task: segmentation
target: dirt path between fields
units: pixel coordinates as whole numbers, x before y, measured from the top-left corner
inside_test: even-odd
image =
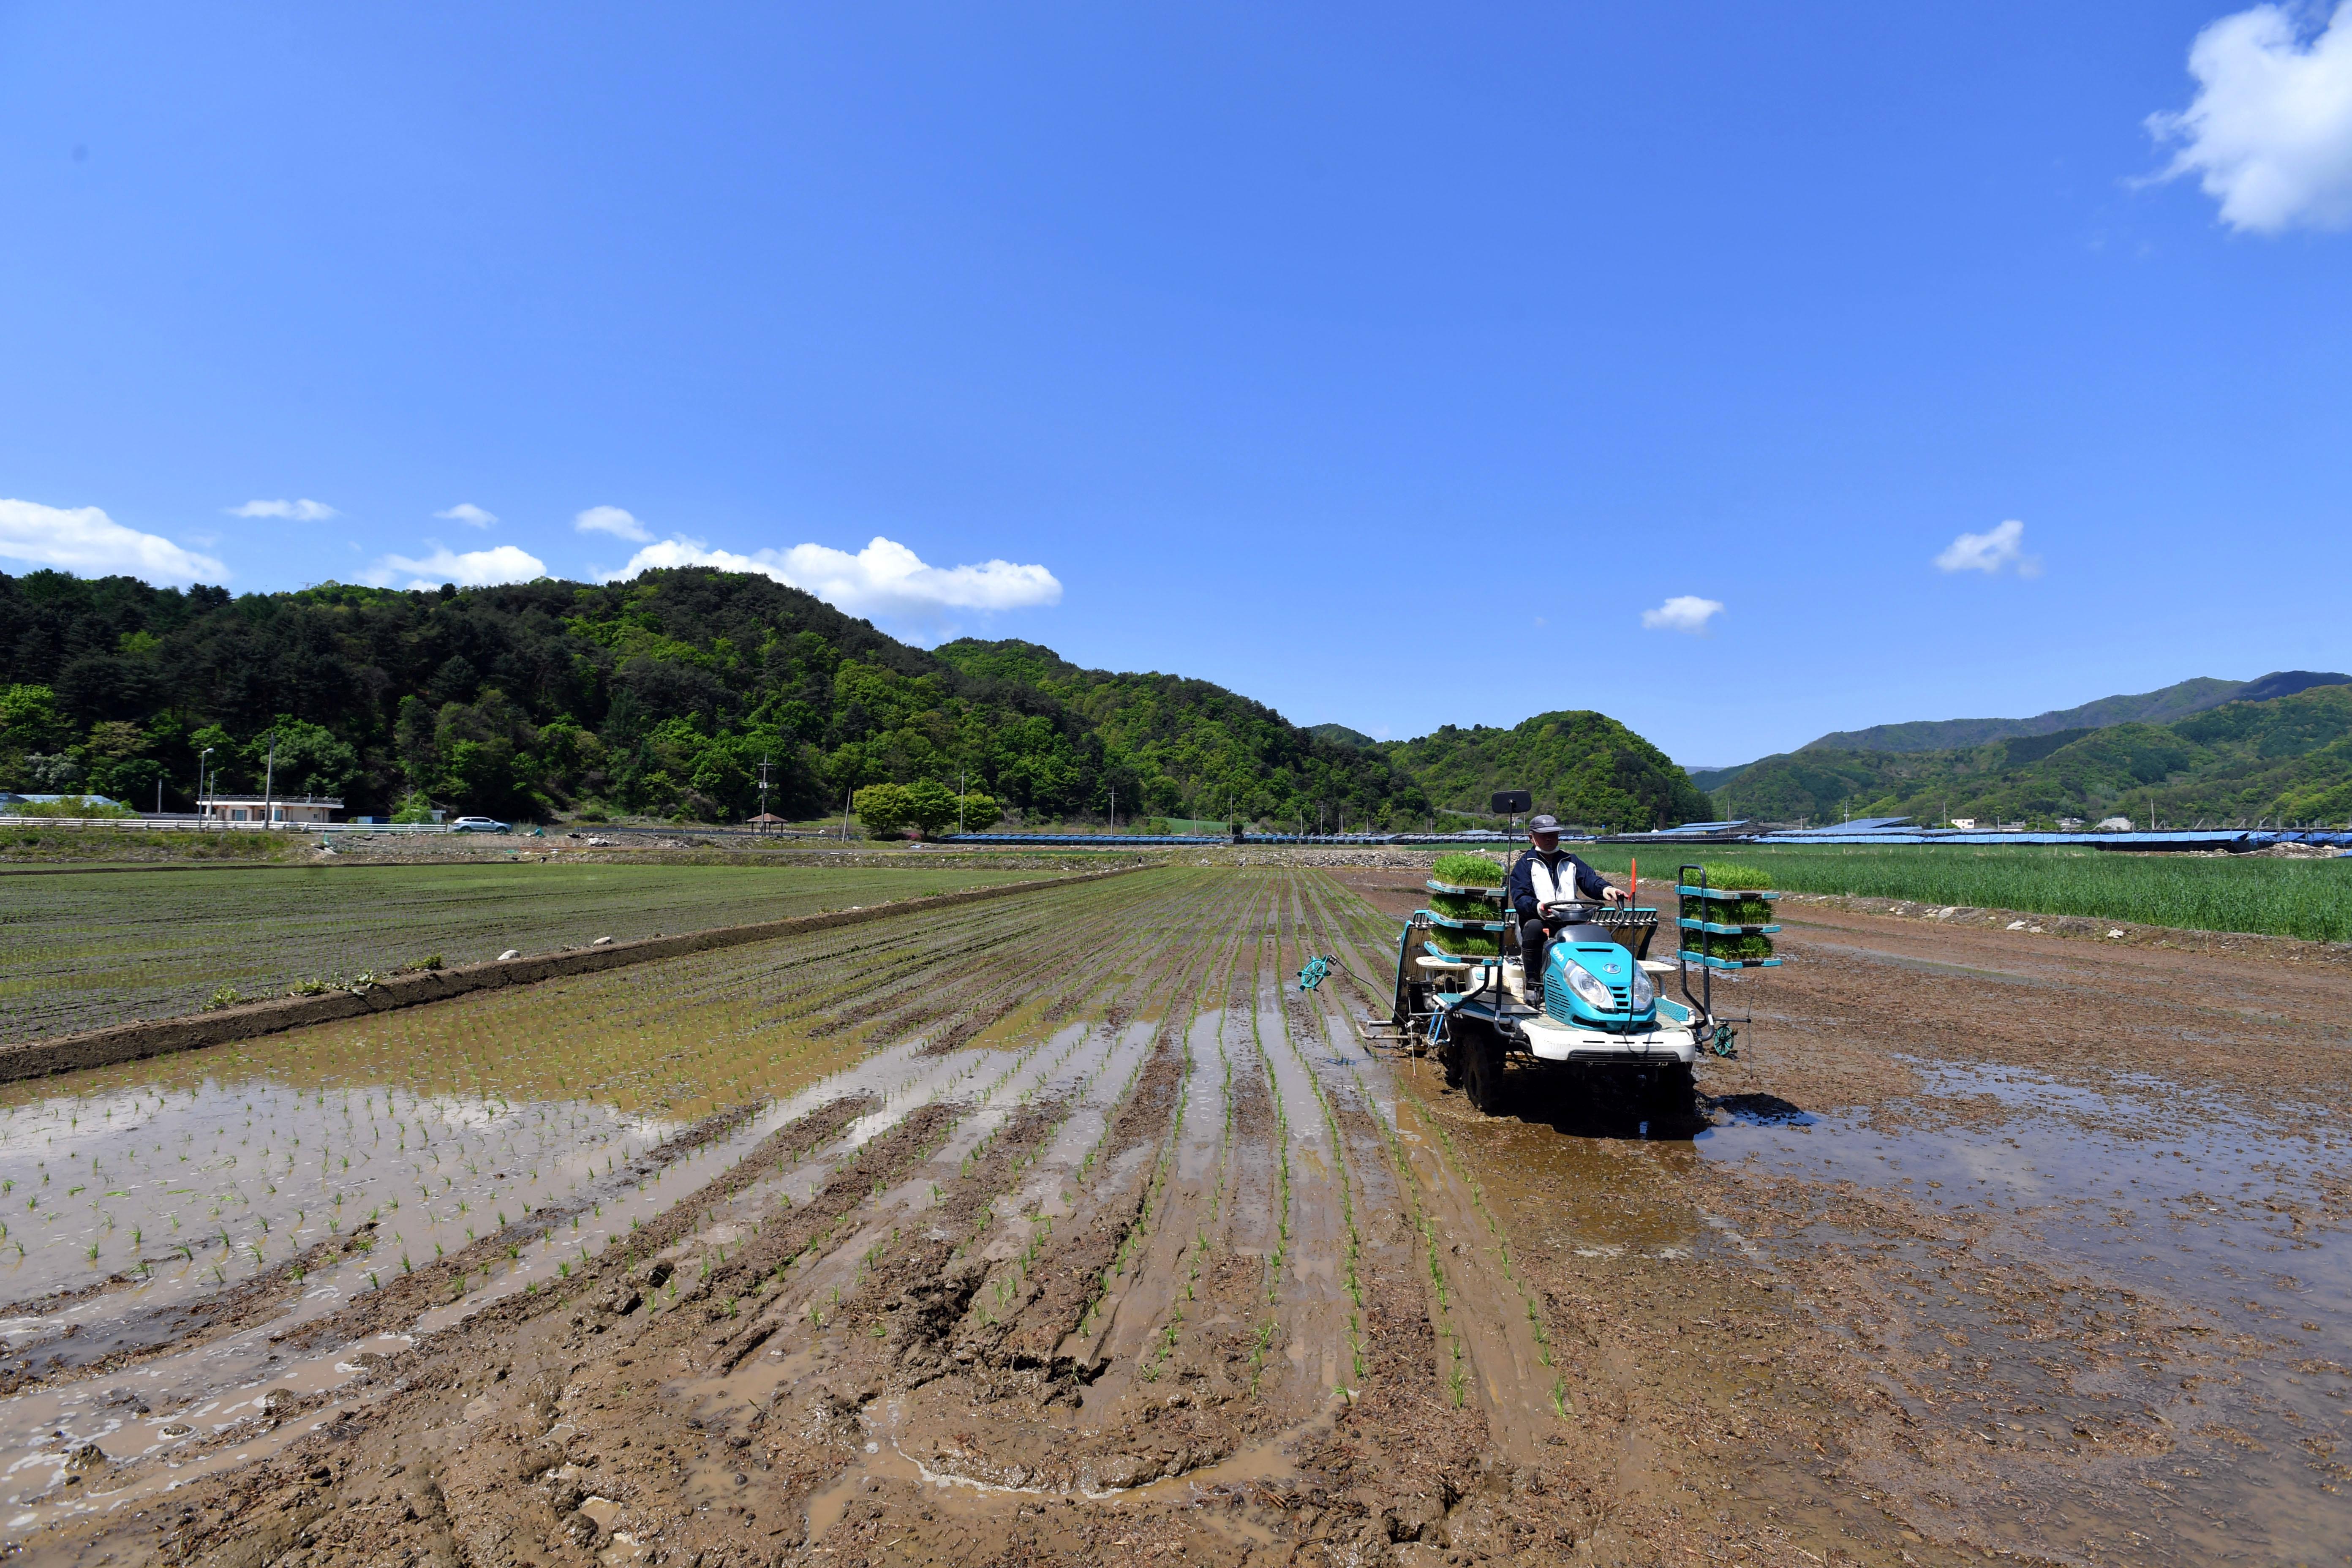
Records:
[[[740,1158],[592,1260],[472,1297],[469,1258],[417,1269],[404,1323],[377,1306],[304,1331],[339,1371],[250,1393],[236,1416],[120,1463],[62,1416],[51,1468],[20,1463],[10,1539],[54,1561],[560,1563],[1759,1562],[2337,1560],[2352,1537],[2346,1454],[2347,983],[2334,967],[1966,929],[1809,905],[1784,920],[1788,966],[1717,990],[1748,1023],[1738,1058],[1706,1069],[1704,1116],[1663,1127],[1593,1091],[1527,1073],[1517,1116],[1480,1118],[1423,1063],[1378,1058],[1361,1040],[1356,994],[1295,979],[1313,954],[1384,977],[1409,871],[1183,868],[1088,889],[1084,932],[959,941],[829,999],[810,1032],[856,1044],[839,1082],[746,1124]]]

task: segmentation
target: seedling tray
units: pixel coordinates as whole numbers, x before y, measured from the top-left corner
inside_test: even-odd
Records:
[[[1717,923],[1689,918],[1682,918],[1675,922],[1680,929],[1725,935],[1768,935],[1777,933],[1782,929],[1779,924],[1748,925],[1736,925]]]
[[[1455,896],[1476,897],[1499,901],[1505,897],[1505,890],[1499,887],[1448,884],[1431,878],[1425,884],[1429,890]]]
[[[1721,957],[1684,950],[1681,955],[1684,961],[1707,968],[1726,970],[1780,966],[1783,961],[1778,956],[1761,959],[1740,959]]]
[[[1776,891],[1758,889],[1736,889],[1696,887],[1684,885],[1676,888],[1677,894],[1683,897],[1733,901],[1748,899],[1778,900],[1781,895]]]
[[[1499,921],[1480,921],[1459,918],[1434,911],[1418,911],[1426,916],[1433,925],[1458,930],[1499,932],[1506,929],[1506,923]]]

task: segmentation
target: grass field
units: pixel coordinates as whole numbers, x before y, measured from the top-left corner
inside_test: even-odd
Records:
[[[491,959],[509,947],[538,953],[608,936],[620,940],[712,928],[1027,879],[1042,871],[937,865],[849,869],[803,866],[651,866],[519,862],[375,867],[136,871],[17,877],[0,881],[0,1041],[17,1041],[129,1020],[192,1013],[225,984],[249,997],[278,994],[299,979],[388,971],[438,953],[448,965]]]
[[[1857,895],[2095,918],[2189,929],[2263,933],[2332,942],[2352,940],[2352,861],[2130,855],[2060,847],[1853,847],[1712,849],[1706,858],[1762,869],[1779,889]],[[1689,850],[1643,855],[1643,885],[1664,889]],[[1579,854],[1605,873],[1623,874],[1631,856],[1623,845],[1580,847]]]

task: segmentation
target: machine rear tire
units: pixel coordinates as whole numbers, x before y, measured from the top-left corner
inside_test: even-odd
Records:
[[[1456,1047],[1465,1093],[1473,1107],[1486,1115],[1501,1115],[1507,1110],[1510,1097],[1503,1041],[1493,1030],[1481,1026],[1465,1029]]]

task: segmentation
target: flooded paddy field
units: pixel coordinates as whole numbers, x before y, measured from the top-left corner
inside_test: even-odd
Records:
[[[0,1096],[1,1331],[0,1536],[32,1560],[290,1563],[1959,1562],[2336,1561],[2352,1531],[2344,1495],[2344,983],[2336,970],[2153,954],[1809,911],[1783,935],[1791,965],[1731,989],[1749,1025],[1740,1059],[1707,1068],[1699,1113],[1675,1126],[1527,1073],[1514,1116],[1480,1118],[1423,1063],[1375,1055],[1356,1031],[1367,1002],[1342,973],[1305,993],[1296,973],[1314,954],[1382,984],[1412,873],[1180,866],[919,917],[517,988],[12,1089]]]
[[[164,869],[9,876],[0,883],[0,1045],[121,1022],[196,1012],[225,985],[248,999],[282,994],[295,982],[384,973],[436,956],[451,965],[490,960],[509,948],[531,954],[568,947],[738,924],[1022,880],[1048,872],[946,863],[838,868],[803,863],[734,866],[646,865],[567,862],[544,857],[451,864]]]

